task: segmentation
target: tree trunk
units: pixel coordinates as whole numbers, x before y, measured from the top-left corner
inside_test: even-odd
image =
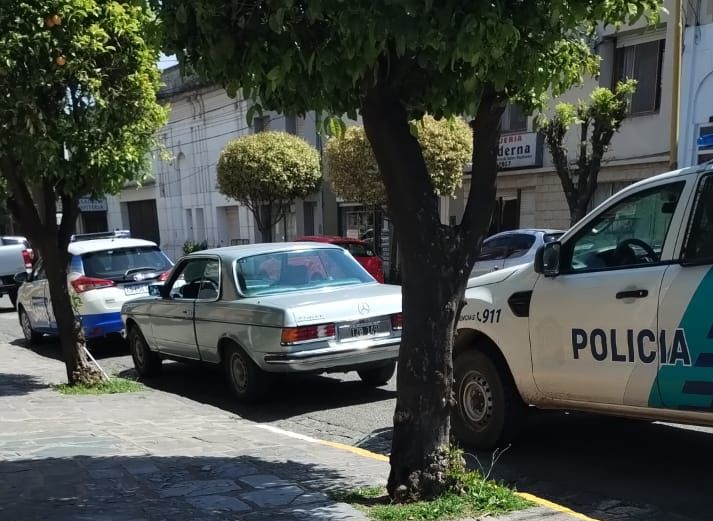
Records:
[[[8,206],[15,220],[19,222],[29,241],[38,252],[44,265],[50,292],[50,296],[59,334],[69,384],[85,383],[92,384],[100,381],[100,375],[89,366],[83,349],[84,337],[75,316],[67,284],[67,274],[69,259],[68,246],[73,226],[79,213],[78,197],[61,196],[63,216],[59,227],[56,221],[56,203],[58,196],[54,187],[46,181],[35,187],[34,198],[26,181],[21,178],[14,161],[10,157],[0,158],[0,174],[6,179],[11,196],[8,200]]]
[[[585,217],[588,212],[589,202],[588,200],[585,205],[580,202],[577,202],[570,206],[570,225],[573,226],[578,223],[581,219]]]
[[[67,374],[68,382],[72,385],[79,383],[90,385],[98,383],[101,379],[96,371],[89,366],[84,350],[85,340],[79,320],[75,316],[72,301],[68,288],[67,279],[68,258],[67,247],[49,241],[44,246],[40,246],[40,252],[44,266],[50,291],[50,296],[57,327]]]
[[[375,87],[367,96],[362,112],[366,134],[371,144],[385,184],[389,208],[399,240],[401,258],[404,325],[398,362],[397,395],[388,490],[391,497],[401,502],[432,498],[444,492],[449,461],[450,414],[453,403],[453,345],[456,323],[470,272],[492,216],[498,132],[488,131],[496,137],[483,135],[485,144],[480,144],[480,162],[492,162],[492,171],[472,180],[470,200],[482,185],[488,188],[467,210],[463,225],[452,228],[441,224],[436,197],[417,139],[410,133],[407,114],[397,97],[387,89]],[[494,129],[499,128],[495,119]]]

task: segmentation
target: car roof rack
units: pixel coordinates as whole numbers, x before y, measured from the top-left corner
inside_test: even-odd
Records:
[[[71,236],[70,242],[76,242],[83,241],[100,239],[123,238],[131,238],[130,230],[113,230],[115,231],[100,232],[96,233],[76,234]]]

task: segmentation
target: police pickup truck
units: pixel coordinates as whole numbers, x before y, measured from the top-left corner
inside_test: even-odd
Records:
[[[529,404],[540,408],[585,411],[634,418],[713,426],[713,163],[658,175],[631,186],[609,198],[558,240],[539,248],[534,264],[516,266],[469,280],[465,305],[460,316],[454,354],[456,408],[453,414],[453,432],[464,444],[485,448],[498,446],[514,433]]]

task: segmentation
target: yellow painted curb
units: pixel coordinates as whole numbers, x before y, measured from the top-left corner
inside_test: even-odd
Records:
[[[347,451],[359,456],[383,462],[390,462],[389,457],[360,448],[340,443],[323,440],[278,428],[270,425],[261,424],[256,426],[259,428],[305,441],[318,444],[340,450]],[[582,521],[600,521],[583,514],[574,511],[569,508],[531,494],[523,492],[515,492],[518,496],[535,504],[541,506],[546,507],[557,512],[566,514]]]
[[[567,507],[554,503],[550,501],[528,493],[520,492],[516,492],[517,495],[524,499],[536,504],[561,513],[567,514],[583,521],[598,521],[598,520],[572,510]]]

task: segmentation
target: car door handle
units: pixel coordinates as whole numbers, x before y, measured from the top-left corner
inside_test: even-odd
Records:
[[[637,299],[646,298],[649,294],[648,290],[638,289],[640,290],[630,290],[618,292],[616,295],[616,298],[621,300],[624,299]]]

